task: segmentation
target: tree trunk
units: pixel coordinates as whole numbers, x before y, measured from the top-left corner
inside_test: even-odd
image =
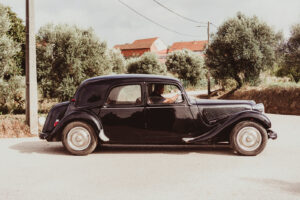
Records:
[[[238,85],[237,85],[236,89],[238,89],[242,87],[242,80],[241,79],[237,74],[234,78],[236,81]]]

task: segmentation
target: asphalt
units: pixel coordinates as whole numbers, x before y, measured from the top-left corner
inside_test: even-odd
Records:
[[[159,148],[125,147],[98,149],[95,153],[82,157],[69,155],[60,143],[48,143],[37,138],[7,139],[0,139],[0,199],[7,200],[11,199],[15,200],[56,199],[70,200],[83,199],[99,199],[103,200],[116,199],[142,200],[173,199],[213,199],[236,199],[240,200],[247,199],[265,200],[274,199],[284,200],[295,199],[300,199],[300,116],[268,115],[273,123],[273,129],[278,132],[278,139],[274,141],[269,140],[266,148],[260,155],[253,157],[238,156],[227,148],[216,149],[192,147],[194,148],[163,147]]]

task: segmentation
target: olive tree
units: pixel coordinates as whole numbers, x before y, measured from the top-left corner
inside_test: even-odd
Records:
[[[292,76],[295,82],[299,82],[300,78],[300,24],[297,24],[291,27],[291,35],[287,42],[283,43],[280,50],[282,57],[281,68],[278,70],[277,75],[288,75]]]
[[[128,60],[126,66],[128,73],[147,74],[165,74],[166,72],[166,66],[160,62],[155,54],[151,52],[146,52],[140,57],[136,58],[132,58]]]
[[[111,49],[109,49],[108,52],[110,63],[113,72],[118,74],[125,73],[126,70],[125,61],[124,57],[119,49],[113,48]]]
[[[206,70],[204,68],[204,60],[202,56],[195,53],[189,50],[185,49],[184,50],[180,50],[174,51],[168,54],[166,61],[166,64],[168,71],[177,75],[179,79],[188,80],[191,84],[195,85],[200,79],[204,79],[205,77]]]
[[[21,68],[22,74],[23,75],[25,75],[25,25],[23,24],[23,20],[17,16],[17,14],[13,11],[12,11],[10,7],[7,7],[7,12],[9,20],[11,25],[9,30],[7,31],[7,35],[13,39],[18,45],[21,49],[13,58],[14,58],[16,65],[19,68]]]
[[[81,29],[77,27],[64,24],[56,25],[49,24],[40,28],[40,29],[37,35],[37,68],[38,82],[44,97],[51,97],[58,98],[62,100],[67,100],[73,95],[78,85],[85,79],[95,76],[107,74],[111,72],[110,60],[108,55],[106,43],[99,40],[94,33],[92,29]]]
[[[248,17],[240,13],[238,13],[236,17],[226,20],[218,29],[217,33],[212,38],[212,42],[207,49],[205,62],[213,77],[217,80],[226,81],[227,79],[231,79],[235,80],[237,84],[237,88],[241,87],[243,83],[257,80],[261,71],[268,69],[273,67],[275,60],[275,51],[277,44],[277,38],[275,32],[265,23],[259,20],[256,16]]]
[[[0,78],[4,78],[7,80],[12,76],[20,73],[20,68],[17,67],[15,57],[20,51],[20,46],[15,42],[11,36],[7,34],[11,27],[11,25],[7,10],[8,9],[1,4],[0,5]]]
[[[14,40],[12,36],[7,33],[11,30],[11,24],[8,13],[8,8],[0,4],[0,113],[6,113],[19,112],[23,109],[24,105],[24,79],[20,76],[20,69],[17,65],[15,57],[17,56],[20,51],[20,45]]]

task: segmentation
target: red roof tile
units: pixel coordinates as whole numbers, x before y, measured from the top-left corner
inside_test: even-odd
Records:
[[[136,40],[132,43],[131,44],[115,45],[114,48],[118,48],[122,50],[125,49],[143,49],[150,48],[154,42],[159,38],[158,37],[152,38]]]
[[[177,50],[188,49],[194,51],[204,51],[205,48],[207,44],[207,40],[203,41],[197,41],[181,42],[177,42],[173,43],[171,47],[170,47],[168,52],[171,52]]]

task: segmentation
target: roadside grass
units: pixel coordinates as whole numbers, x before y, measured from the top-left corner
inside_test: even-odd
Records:
[[[25,120],[25,115],[17,115],[9,114],[7,115],[0,115],[0,138],[11,138],[28,137],[32,137],[35,136],[31,134],[28,125],[26,125]]]
[[[32,135],[30,132],[29,126],[25,123],[25,118],[26,120],[25,114],[4,114],[0,114],[0,138],[11,138],[30,137],[34,137],[37,135]],[[41,117],[46,117],[48,113],[52,106],[59,102],[58,101],[57,99],[44,99],[39,101],[39,112],[38,116]],[[39,133],[42,129],[42,126],[39,125]],[[25,113],[25,109],[24,112]]]

